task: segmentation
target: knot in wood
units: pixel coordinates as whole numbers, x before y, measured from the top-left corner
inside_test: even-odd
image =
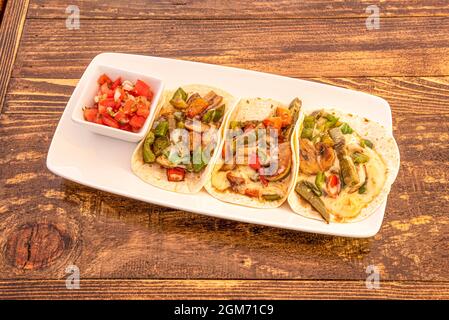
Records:
[[[9,264],[17,268],[27,270],[34,270],[46,268],[59,258],[67,247],[70,242],[70,238],[66,237],[55,225],[46,223],[35,223],[31,224],[25,224],[19,227],[10,234],[6,244],[5,257]]]

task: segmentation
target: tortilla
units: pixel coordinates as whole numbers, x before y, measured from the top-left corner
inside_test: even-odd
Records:
[[[293,134],[291,134],[290,140],[285,142],[292,152],[291,163],[291,168],[286,177],[279,181],[269,181],[267,188],[275,188],[283,191],[283,195],[280,199],[271,201],[265,200],[258,197],[252,197],[236,192],[231,187],[221,191],[214,186],[213,180],[220,174],[220,170],[225,162],[221,153],[218,154],[213,168],[209,176],[205,185],[205,189],[214,197],[222,201],[241,205],[249,207],[260,208],[273,208],[278,207],[285,202],[292,187],[294,181],[292,172],[296,172],[296,159],[293,152]],[[255,121],[260,122],[273,115],[278,106],[288,108],[288,107],[277,101],[270,99],[265,99],[257,98],[255,99],[241,99],[229,116],[224,131],[224,137],[226,137],[232,121],[241,122]],[[249,170],[253,170],[247,165],[237,165],[237,169],[233,169],[227,172],[238,170],[243,170],[245,166]],[[293,133],[296,131],[296,126],[300,121],[295,120],[291,125]],[[225,139],[223,139],[219,149],[222,150],[225,143]],[[297,115],[298,117],[302,114],[298,111]],[[300,102],[298,99],[299,107],[300,109]],[[245,184],[246,186],[249,181],[246,181]]]
[[[207,165],[204,170],[198,173],[190,172],[186,172],[184,181],[174,182],[167,180],[166,169],[155,163],[145,163],[143,160],[143,153],[142,149],[144,141],[143,139],[136,148],[132,156],[131,163],[131,169],[137,176],[147,183],[165,190],[183,193],[196,193],[201,190],[206,180],[211,167],[211,161]],[[188,93],[197,93],[203,96],[212,90],[217,94],[223,97],[222,104],[225,104],[225,111],[220,127],[217,132],[217,146],[220,145],[222,131],[230,110],[232,109],[235,103],[235,98],[228,93],[220,89],[204,85],[196,84],[182,86],[183,90]],[[158,105],[150,128],[152,128],[154,122],[158,117],[162,108],[170,103],[170,100],[176,90],[165,91]],[[219,149],[215,146],[211,160],[214,158]]]
[[[340,122],[347,123],[361,138],[370,140],[373,144],[374,148],[364,147],[371,158],[365,165],[366,179],[367,183],[380,182],[371,195],[368,190],[363,193],[355,192],[349,194],[347,191],[341,198],[347,200],[350,205],[354,204],[357,210],[348,214],[342,205],[335,213],[337,214],[330,213],[330,222],[355,222],[363,220],[373,213],[387,198],[391,187],[397,175],[399,168],[399,151],[396,143],[391,133],[377,123],[362,117],[350,114],[346,114],[334,109],[324,111],[338,117]],[[294,212],[306,217],[318,220],[325,221],[318,211],[317,211],[292,188],[288,198],[288,203]],[[302,122],[297,128],[295,135],[295,148],[298,165],[296,169],[294,187],[300,181],[307,179],[307,175],[301,173],[300,166],[300,148],[299,148],[301,133],[303,129]],[[385,168],[385,175],[374,178],[370,178],[366,166],[372,161],[376,162],[371,168]],[[332,199],[326,207],[334,211],[336,200]],[[341,191],[342,195],[344,190],[349,187],[344,187]],[[362,207],[360,211],[357,207],[358,204]],[[309,181],[313,183],[313,179],[309,177]],[[326,199],[323,195],[322,199]]]

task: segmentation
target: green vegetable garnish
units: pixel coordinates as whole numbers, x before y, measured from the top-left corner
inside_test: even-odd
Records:
[[[181,129],[185,129],[185,123],[181,121],[178,121],[176,127],[177,125],[177,128]]]
[[[281,196],[278,194],[263,194],[262,197],[264,200],[271,201],[275,201],[281,199]]]
[[[306,116],[304,119],[304,120],[303,124],[304,128],[312,128],[312,130],[315,124],[316,120],[314,116]]]
[[[167,137],[163,136],[161,137],[156,137],[153,144],[153,151],[156,156],[157,156],[161,155],[164,150],[170,145],[170,143]]]
[[[203,155],[201,149],[202,148],[198,148],[193,151],[192,159],[193,159],[192,163],[193,161],[192,167],[193,165],[193,170],[195,173],[199,172],[207,165],[204,161]]]
[[[151,163],[155,161],[155,156],[152,150],[151,151],[151,146],[154,142],[155,138],[154,133],[150,131],[144,141],[143,148],[143,158],[145,163]]]
[[[303,181],[298,182],[296,186],[295,185],[295,190],[298,194],[312,205],[312,207],[320,213],[327,223],[329,223],[330,217],[329,213],[326,208],[323,202],[315,193],[311,187],[310,189],[310,184],[306,183],[307,182],[303,180]]]
[[[215,112],[213,116],[213,122],[218,122],[223,116],[225,109],[225,105],[221,105],[221,106],[215,109]]]
[[[168,121],[164,120],[164,121],[159,122],[154,131],[155,136],[160,137],[162,137],[166,135],[168,131],[169,127],[169,125]]]
[[[208,123],[212,121],[214,117],[215,111],[216,110],[209,110],[203,115],[202,120],[204,123]]]
[[[358,164],[365,163],[369,161],[369,157],[368,156],[364,154],[359,152],[356,152],[351,155],[351,156],[354,162],[354,163]]]
[[[353,133],[353,130],[347,123],[343,123],[342,127],[341,125],[341,130],[343,134],[349,134]]]
[[[316,176],[315,180],[315,184],[319,191],[320,190],[321,190],[326,178],[324,172],[320,171],[319,171]]]
[[[308,187],[316,196],[320,197],[322,195],[322,191],[317,188],[316,185],[308,181],[305,180],[301,182]]]
[[[313,137],[313,128],[308,128],[304,127],[301,134],[301,138],[305,138],[311,140]]]
[[[364,139],[362,139],[360,143],[361,146],[364,147],[366,146],[372,149],[374,145],[373,144],[370,140]]]
[[[170,102],[174,107],[183,109],[187,107],[187,101],[186,103],[187,98],[187,94],[181,87],[177,89],[172,98],[170,101]]]
[[[327,120],[325,126],[326,128],[330,128],[334,127],[337,123],[338,122],[338,118],[331,114],[327,114],[325,117]]]
[[[359,187],[358,193],[360,194],[364,194],[366,192],[366,188],[367,182],[366,180],[360,188]]]
[[[322,135],[321,142],[328,146],[332,146],[334,145],[334,141],[332,139],[329,135],[330,134],[326,133]]]
[[[176,121],[184,121],[185,119],[185,113],[180,111],[177,111],[173,113],[174,117]]]

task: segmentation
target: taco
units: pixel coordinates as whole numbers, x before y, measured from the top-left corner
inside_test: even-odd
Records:
[[[221,147],[222,153],[218,155],[208,180],[205,185],[206,190],[217,199],[227,202],[258,208],[272,208],[280,206],[286,199],[293,184],[293,178],[291,172],[295,170],[296,163],[292,148],[292,138],[300,112],[301,102],[298,98],[294,99],[288,107],[274,100],[257,98],[258,99],[242,99],[231,113],[227,122]]]
[[[391,134],[382,126],[365,118],[350,114],[345,114],[336,110],[317,110],[305,116],[295,133],[295,143],[299,165],[294,188],[287,199],[291,207],[295,212],[304,216],[329,222],[354,222],[359,221],[371,214],[385,201],[399,169],[399,152],[395,141]]]
[[[184,193],[197,193],[202,187],[207,177],[210,159],[214,158],[220,138],[220,134],[228,112],[234,103],[234,98],[226,92],[219,89],[201,85],[186,85],[174,91],[167,91],[157,108],[152,126],[145,139],[140,142],[132,155],[131,166],[134,173],[146,182],[166,190]]]

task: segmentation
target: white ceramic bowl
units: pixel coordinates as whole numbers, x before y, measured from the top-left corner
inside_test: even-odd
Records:
[[[95,133],[130,142],[136,142],[142,140],[149,128],[150,124],[155,112],[156,106],[162,94],[163,88],[163,82],[159,79],[152,77],[147,74],[127,71],[110,65],[100,65],[91,63],[84,73],[82,78],[86,81],[80,81],[76,87],[84,85],[79,89],[81,92],[80,97],[75,102],[75,106],[72,115],[72,120],[76,123]],[[134,83],[139,79],[147,83],[153,92],[153,99],[150,106],[150,113],[145,122],[144,126],[137,132],[131,132],[111,127],[104,125],[86,121],[83,114],[83,108],[93,106],[94,102],[94,98],[100,88],[97,81],[101,74],[106,74],[113,80],[120,76],[123,80],[128,80]]]

